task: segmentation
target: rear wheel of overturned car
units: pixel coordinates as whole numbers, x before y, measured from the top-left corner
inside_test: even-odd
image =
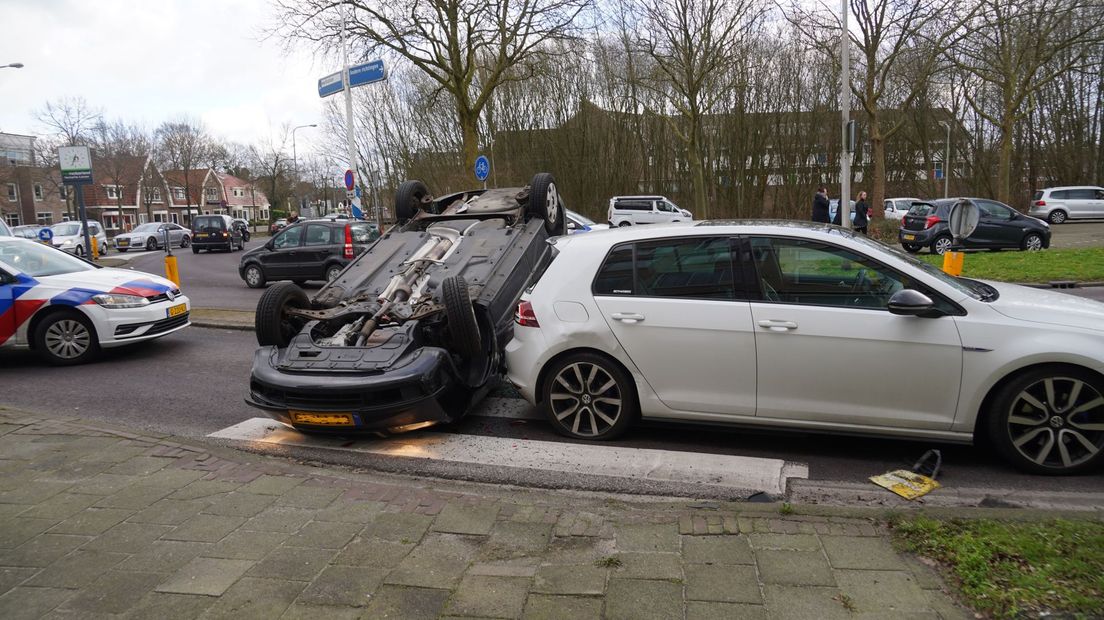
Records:
[[[423,182],[416,180],[409,180],[402,183],[396,191],[395,200],[395,215],[399,223],[404,223],[414,217],[427,203],[427,198],[431,198],[428,188]]]
[[[592,353],[581,352],[560,359],[548,371],[542,387],[542,406],[548,419],[557,432],[569,437],[585,439],[612,439],[624,434],[637,414],[637,397],[630,378],[620,366],[603,356]]]
[[[564,209],[553,176],[549,173],[537,173],[530,182],[529,201],[527,208],[527,215],[544,220],[547,232],[551,235],[566,235]]]
[[[288,315],[288,309],[306,309],[310,307],[310,303],[305,292],[297,285],[287,282],[279,282],[268,288],[258,302],[255,319],[255,327],[258,344],[262,346],[286,347],[305,322]]]
[[[453,352],[465,359],[472,359],[481,353],[481,340],[479,330],[466,281],[462,276],[456,275],[446,278],[441,285],[441,296],[445,308],[450,341]]]

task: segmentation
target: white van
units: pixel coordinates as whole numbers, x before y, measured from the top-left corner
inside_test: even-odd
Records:
[[[83,227],[79,219],[51,225],[53,235],[51,242],[54,247],[81,257],[87,255],[83,233]],[[96,238],[98,251],[100,255],[108,253],[109,247],[103,226],[97,220],[87,219],[89,235]]]
[[[680,208],[669,200],[662,196],[618,196],[610,199],[608,211],[608,220],[611,226],[620,226],[687,221],[693,221],[692,214],[688,211]]]
[[[1043,189],[1035,193],[1028,214],[1048,221],[1052,224],[1062,224],[1068,219],[1083,219],[1104,218],[1104,188],[1093,186],[1068,186]]]

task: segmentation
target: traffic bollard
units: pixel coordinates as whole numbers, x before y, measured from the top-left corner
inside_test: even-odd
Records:
[[[90,237],[91,251],[91,257],[93,260],[97,260],[99,256],[98,243],[98,238],[94,235]]]
[[[946,251],[943,256],[944,257],[942,270],[949,275],[956,276],[960,276],[963,270],[965,253],[958,251]]]
[[[180,287],[180,281],[176,256],[169,254],[165,256],[165,268],[166,278],[173,282],[178,287]]]

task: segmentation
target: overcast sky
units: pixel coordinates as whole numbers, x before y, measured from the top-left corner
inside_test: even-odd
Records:
[[[213,135],[247,144],[261,139],[287,121],[296,125],[318,122],[321,118],[321,102],[317,94],[317,78],[338,69],[331,60],[316,60],[308,53],[286,57],[277,42],[262,40],[263,30],[274,20],[267,0],[0,0],[0,65],[22,62],[24,69],[0,68],[0,131],[36,135],[46,132],[33,115],[46,101],[69,95],[80,95],[111,118],[140,123],[151,129],[165,120],[187,114],[201,119]],[[299,153],[310,150],[311,128],[297,131]]]

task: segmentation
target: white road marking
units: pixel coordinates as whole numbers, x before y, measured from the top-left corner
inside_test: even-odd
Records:
[[[385,456],[536,470],[548,474],[563,473],[681,484],[703,485],[751,491],[761,491],[774,496],[784,496],[788,478],[808,478],[808,466],[783,460],[673,451],[442,433],[412,433],[383,439],[365,438],[352,441],[347,438],[305,435],[266,418],[253,418],[207,436],[214,438],[356,452]]]

